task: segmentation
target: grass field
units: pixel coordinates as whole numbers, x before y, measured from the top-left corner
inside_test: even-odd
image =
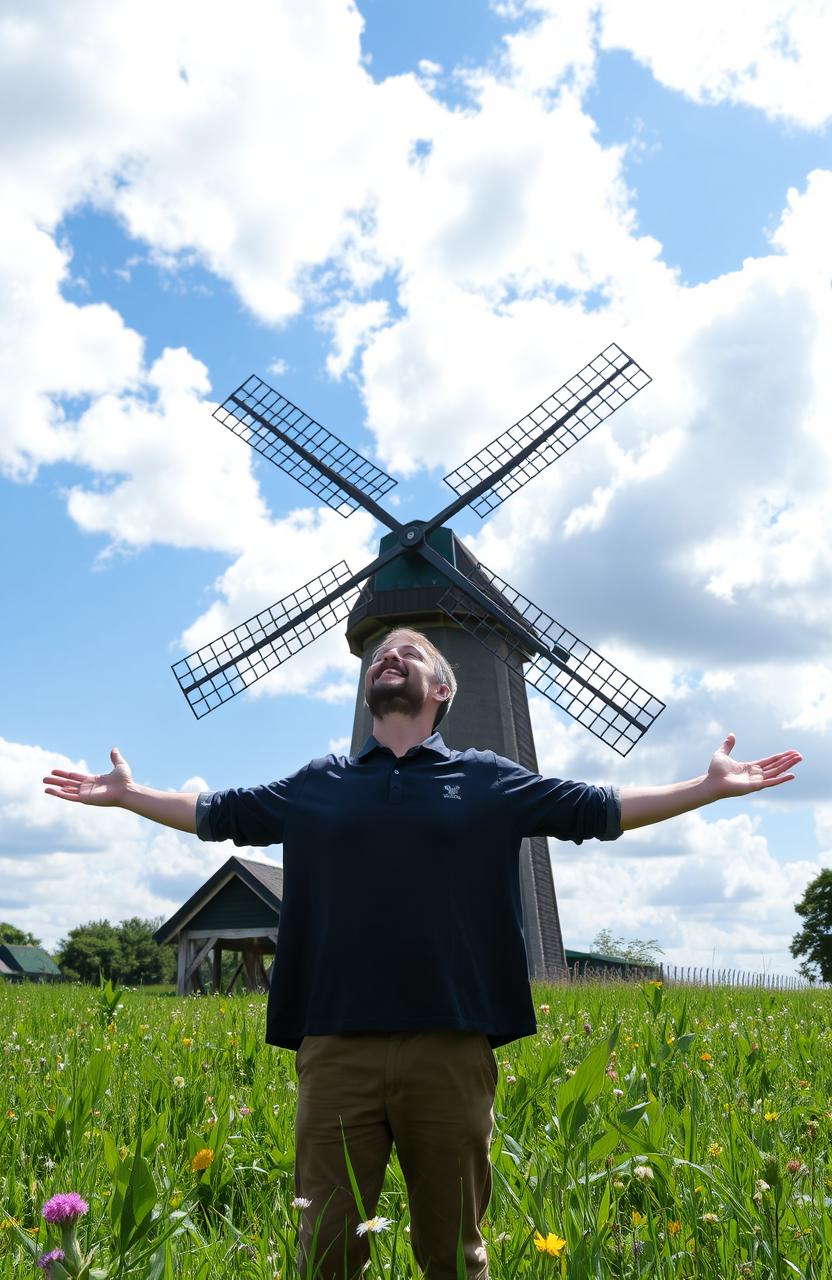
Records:
[[[832,1277],[832,992],[688,989],[615,984],[535,988],[539,1034],[498,1050],[493,1197],[483,1226],[492,1280],[520,1277],[703,1277]],[[293,1207],[293,1128],[297,1083],[293,1054],[263,1045],[265,998],[175,997],[158,993],[0,984],[0,1279],[40,1276],[35,1259],[61,1245],[61,1226],[44,1221],[42,1207],[53,1195],[78,1192],[90,1209],[77,1220],[78,1253],[45,1274],[192,1280],[222,1277],[292,1280],[298,1208]],[[369,1275],[392,1280],[419,1276],[408,1242],[408,1212],[403,1180],[394,1154],[376,1214],[392,1221],[383,1231],[368,1233],[374,1257]]]

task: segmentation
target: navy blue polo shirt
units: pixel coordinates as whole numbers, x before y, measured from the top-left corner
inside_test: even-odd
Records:
[[[371,736],[355,757],[326,756],[312,761],[288,778],[262,786],[201,793],[197,803],[197,835],[203,840],[232,840],[238,847],[283,844],[283,898],[267,1012],[266,1042],[296,1051],[305,1035],[411,1032],[454,1028],[485,1033],[493,1048],[537,1031],[522,930],[519,853],[523,836],[546,835],[580,844],[585,839],[613,840],[621,834],[619,798],[615,789],[541,777],[490,751],[449,749],[438,732],[399,758]]]

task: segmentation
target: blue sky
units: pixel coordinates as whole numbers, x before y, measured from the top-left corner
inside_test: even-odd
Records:
[[[830,96],[815,37],[789,27],[791,7],[768,0],[744,34],[716,7],[677,34],[639,19],[630,2],[512,5],[314,1],[321,32],[314,38],[292,5],[250,0],[264,48],[227,49],[219,7],[207,6],[198,36],[182,18],[163,32],[128,6],[117,32],[99,3],[68,33],[60,11],[13,9],[0,31],[7,94],[42,90],[2,161],[7,408],[0,423],[0,530],[8,548],[4,670],[0,914],[52,941],[88,917],[167,914],[229,854],[118,815],[73,811],[39,795],[38,781],[50,763],[102,770],[117,743],[141,780],[157,787],[220,787],[282,776],[350,735],[356,670],[342,637],[332,634],[276,683],[196,723],[178,691],[169,664],[344,557],[357,569],[373,552],[380,532],[364,516],[331,520],[305,491],[232,438],[210,415],[215,402],[255,372],[398,478],[399,513],[424,517],[449,499],[441,475],[515,420],[612,340],[631,350],[655,381],[632,405],[484,523],[466,512],[454,525],[484,561],[669,702],[661,723],[625,763],[609,757],[537,698],[532,707],[542,771],[604,782],[663,782],[700,773],[727,730],[738,732],[737,754],[762,755],[793,744],[807,756],[797,781],[766,799],[700,813],[602,850],[552,848],[567,945],[587,946],[598,929],[658,939],[676,962],[791,970],[792,904],[832,850],[828,728],[832,705],[832,657],[828,651],[829,389],[819,338],[829,318]],[[30,900],[34,877],[52,888],[50,910]],[[93,83],[77,71],[90,57],[109,69]]]

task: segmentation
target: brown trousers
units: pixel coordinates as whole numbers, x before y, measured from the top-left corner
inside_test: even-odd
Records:
[[[411,1218],[410,1242],[418,1264],[430,1280],[457,1280],[457,1244],[461,1224],[466,1280],[489,1280],[486,1256],[479,1227],[491,1197],[492,1180],[489,1150],[493,1128],[497,1065],[487,1038],[483,1033],[451,1030],[409,1033],[305,1036],[295,1059],[299,1083],[296,1123],[295,1195],[312,1201],[301,1210],[298,1273],[302,1280],[354,1280],[370,1258],[368,1235],[355,1232],[361,1218],[351,1187],[342,1148],[345,1140],[367,1219],[374,1217],[394,1141],[406,1184]],[[318,1216],[321,1220],[312,1262],[312,1241]]]

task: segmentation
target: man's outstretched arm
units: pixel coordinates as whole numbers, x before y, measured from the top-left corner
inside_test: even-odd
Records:
[[[720,748],[714,753],[706,774],[688,781],[650,788],[622,787],[620,793],[622,831],[659,822],[725,798],[743,796],[793,780],[795,775],[791,770],[804,758],[796,751],[790,750],[752,762],[739,762],[729,758],[736,741],[734,734],[729,734]]]
[[[120,807],[168,827],[191,833],[196,833],[196,808],[198,793],[182,793],[161,791],[134,784],[129,766],[117,748],[112,748],[110,755],[114,767],[109,774],[88,775],[56,769],[44,779],[46,793],[68,801],[102,807]]]

